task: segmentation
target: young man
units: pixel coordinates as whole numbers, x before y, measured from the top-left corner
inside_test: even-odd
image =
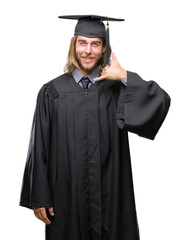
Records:
[[[106,36],[105,28],[101,17],[85,16],[76,16],[79,20],[75,29],[75,36],[72,38],[68,56],[68,60],[65,68],[66,73],[47,83],[39,91],[33,123],[27,161],[24,174],[20,205],[33,209],[36,217],[43,221],[46,225],[46,240],[139,240],[139,235],[135,204],[130,157],[128,141],[128,131],[150,139],[154,139],[167,114],[170,103],[170,96],[153,81],[145,82],[138,74],[127,71],[121,67],[115,55],[112,53],[113,63],[105,66],[109,47],[105,40]]]

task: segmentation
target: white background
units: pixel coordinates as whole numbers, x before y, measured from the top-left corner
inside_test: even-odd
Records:
[[[169,93],[172,99],[170,111],[161,129],[154,141],[144,139],[130,133],[130,143],[137,212],[140,229],[141,240],[190,240],[189,222],[190,208],[190,172],[189,135],[190,131],[189,100],[189,87],[190,41],[189,30],[190,14],[187,0],[158,0],[96,1],[26,0],[8,1],[1,1],[0,12],[0,68],[0,90],[0,148],[1,153],[0,158],[0,222],[2,239],[39,240],[44,240],[44,224],[35,218],[32,211],[18,206],[21,186],[29,139],[30,132],[37,93],[44,83],[62,74],[67,54],[69,43],[74,31],[75,21],[57,19],[57,15],[78,14],[92,14],[123,18],[127,21],[120,23],[110,23],[110,39],[112,48],[121,64],[125,69],[136,72],[145,80],[154,80]]]

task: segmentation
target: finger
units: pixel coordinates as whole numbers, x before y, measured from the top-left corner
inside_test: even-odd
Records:
[[[101,75],[99,76],[103,76],[106,75],[108,68],[108,66],[107,66],[103,68],[101,72]]]
[[[52,222],[48,219],[45,208],[34,208],[34,213],[37,218],[42,221],[46,224],[48,225]]]
[[[97,78],[94,79],[94,81],[100,81],[104,79],[106,79],[106,75],[102,75],[104,76],[101,76]]]
[[[33,208],[33,211],[36,218],[37,216],[38,220],[40,217],[40,213],[39,208],[35,208],[37,207]]]
[[[34,213],[35,217],[39,219],[39,212],[38,214],[35,210]]]
[[[112,58],[114,63],[118,62],[117,58],[116,57],[115,53],[112,53]]]
[[[41,216],[41,220],[46,224],[48,225],[52,222],[48,219],[45,208],[40,211]]]
[[[53,207],[48,207],[49,212],[51,216],[54,216],[54,212]]]
[[[42,221],[42,216],[41,211],[37,210],[35,212],[35,216],[40,220]]]
[[[103,71],[102,71],[100,76],[105,76],[107,72],[107,69],[103,69]]]

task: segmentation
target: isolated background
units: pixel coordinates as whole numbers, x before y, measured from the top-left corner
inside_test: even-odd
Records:
[[[125,18],[126,22],[118,23],[110,23],[110,38],[112,48],[122,66],[128,70],[136,72],[145,80],[154,80],[169,93],[172,99],[170,111],[161,129],[154,141],[141,138],[130,133],[130,142],[134,185],[137,211],[141,240],[185,240],[190,239],[189,225],[190,205],[189,185],[190,181],[190,172],[189,135],[190,131],[189,96],[189,84],[190,44],[189,25],[190,19],[188,1],[182,0],[153,0],[105,1],[99,0],[93,1],[29,0],[10,0],[0,2],[0,68],[0,122],[0,215],[1,235],[3,239],[38,240],[44,240],[44,224],[35,218],[32,211],[18,206],[21,186],[29,139],[30,132],[37,94],[42,85],[48,81],[62,74],[70,41],[74,31],[75,21],[57,19],[58,15],[77,14],[91,14]]]

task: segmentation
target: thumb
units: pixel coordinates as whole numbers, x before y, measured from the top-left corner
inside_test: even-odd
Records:
[[[118,61],[115,55],[115,53],[112,53],[112,58],[114,63],[117,63]]]
[[[54,215],[53,207],[48,207],[49,212],[51,216],[55,216]]]

